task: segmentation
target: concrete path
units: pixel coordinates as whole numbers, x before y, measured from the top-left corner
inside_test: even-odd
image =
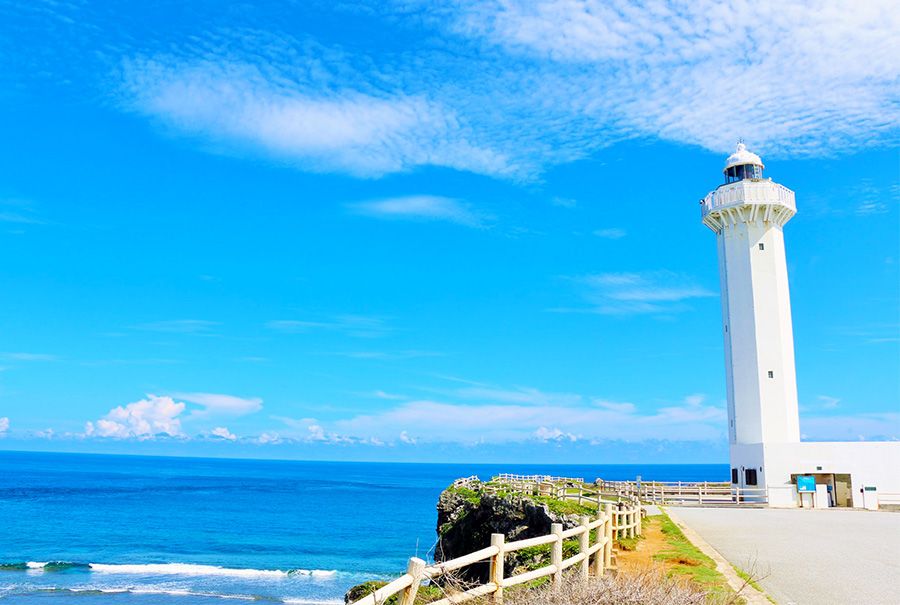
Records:
[[[667,510],[673,519],[690,527],[731,563],[761,578],[758,583],[780,605],[845,605],[849,604],[896,605],[900,602],[900,513],[848,510],[748,509],[671,507]]]

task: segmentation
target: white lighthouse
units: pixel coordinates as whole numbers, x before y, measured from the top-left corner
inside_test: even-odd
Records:
[[[766,499],[771,506],[804,505],[803,490],[814,485],[814,494],[806,500],[816,506],[878,506],[878,502],[900,501],[900,442],[879,443],[801,442],[792,324],[783,227],[796,213],[794,191],[763,177],[764,162],[741,142],[725,163],[724,182],[701,201],[702,222],[716,233],[720,275],[732,483],[737,487],[757,490],[751,499]]]
[[[726,378],[730,443],[799,442],[800,436],[792,325],[783,228],[796,212],[794,192],[770,179],[762,179],[764,166],[759,156],[750,152],[742,142],[727,160],[724,171],[726,182],[703,199],[703,222],[717,234],[726,360]]]

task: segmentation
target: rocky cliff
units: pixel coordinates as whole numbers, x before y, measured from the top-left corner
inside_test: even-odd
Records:
[[[434,555],[435,561],[449,560],[489,546],[491,533],[503,533],[508,541],[525,539],[550,533],[552,523],[561,523],[566,530],[579,524],[581,515],[595,515],[596,510],[568,501],[560,501],[544,496],[524,496],[520,494],[488,494],[476,486],[467,487],[450,487],[441,494],[437,506],[438,517],[437,526],[439,538]],[[510,572],[519,569],[532,569],[548,563],[550,546],[543,546],[523,550],[507,556],[506,565]],[[488,576],[488,564],[470,566],[462,571],[462,579],[486,581]],[[577,541],[573,541],[566,550],[574,549]]]

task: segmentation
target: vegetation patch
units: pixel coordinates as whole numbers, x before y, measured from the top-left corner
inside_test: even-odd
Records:
[[[745,583],[765,596],[767,600],[774,604],[776,603],[774,599],[765,592],[751,574],[736,566],[732,564],[732,566],[737,574]]]
[[[722,599],[734,597],[734,593],[727,583],[726,579],[716,568],[715,562],[696,547],[686,538],[681,530],[666,514],[657,516],[661,525],[661,530],[665,537],[667,544],[666,549],[654,555],[654,559],[665,563],[668,567],[670,576],[680,576],[699,586],[713,596]]]
[[[537,495],[530,497],[536,502],[547,505],[548,509],[552,512],[559,515],[597,515],[596,507],[591,507],[578,504],[575,500],[561,500],[550,496],[542,495]]]
[[[350,588],[345,594],[344,599],[345,603],[352,603],[357,601],[385,586],[388,582],[380,581],[368,581]],[[424,584],[418,588],[415,600],[415,605],[422,605],[439,600],[447,596],[444,589],[434,584]],[[396,605],[399,601],[403,591],[390,597],[383,602],[383,605]]]
[[[481,502],[481,492],[467,487],[459,487],[451,486],[445,491],[458,495],[471,504],[475,506],[479,506]]]

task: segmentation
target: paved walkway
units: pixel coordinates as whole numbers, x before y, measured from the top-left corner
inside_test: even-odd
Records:
[[[748,572],[754,570],[763,589],[781,605],[845,605],[849,604],[896,605],[900,602],[900,513],[850,510],[746,509],[669,507],[668,512],[672,518],[690,527],[730,562]]]

